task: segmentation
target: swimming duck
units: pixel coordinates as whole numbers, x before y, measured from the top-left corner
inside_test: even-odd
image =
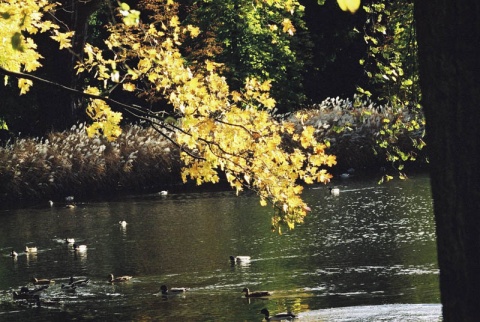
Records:
[[[131,276],[124,276],[114,277],[114,275],[113,274],[109,274],[109,282],[111,283],[124,282],[128,281],[133,277]]]
[[[230,256],[230,260],[233,262],[249,262],[251,259],[251,257],[249,256]]]
[[[168,191],[166,190],[162,190],[164,191],[160,191],[159,194],[164,196],[168,195]]]
[[[69,244],[74,244],[75,243],[75,239],[73,238],[67,238],[66,237],[65,242]]]
[[[68,292],[69,290],[69,292],[73,292],[75,291],[77,286],[73,284],[62,284],[61,287],[61,289]]]
[[[27,253],[37,253],[38,250],[37,247],[29,247],[27,245],[25,249]]]
[[[244,288],[242,291],[242,293],[245,293],[245,297],[249,298],[250,297],[259,297],[270,296],[271,294],[270,292],[266,291],[262,291],[250,292],[248,288]]]
[[[268,309],[265,308],[261,310],[260,313],[265,315],[265,320],[270,321],[276,321],[287,320],[291,320],[296,318],[296,316],[290,312],[275,314],[277,315],[270,316]]]
[[[33,278],[32,281],[33,284],[36,285],[42,285],[53,284],[55,283],[54,280],[46,279],[41,279]]]
[[[183,293],[187,291],[188,289],[189,288],[180,287],[168,289],[166,285],[162,285],[160,288],[162,295],[175,295]]]
[[[90,280],[89,278],[83,279],[84,280],[79,280],[75,281],[73,276],[70,277],[69,285],[82,286],[84,286],[88,284]]]
[[[16,253],[15,250],[12,249],[10,253],[10,255],[12,258],[16,258],[18,255],[17,251]]]
[[[341,178],[346,179],[351,177],[353,175],[349,173],[342,173],[340,176]]]
[[[49,283],[48,285],[44,285],[40,287],[35,287],[35,288],[30,290],[27,286],[25,286],[21,287],[20,292],[20,294],[34,294],[42,291],[50,287]]]
[[[85,245],[78,245],[74,243],[73,246],[72,246],[75,251],[81,251],[79,252],[85,251],[87,250],[87,246]]]
[[[127,223],[124,219],[123,221],[119,221],[119,223],[122,227],[126,227],[127,225]]]
[[[339,196],[340,192],[340,189],[339,188],[335,188],[329,187],[330,194],[334,196]]]
[[[33,300],[38,301],[39,299],[39,295],[37,294],[23,293],[19,293],[15,291],[11,294],[13,294],[13,299],[16,300]]]

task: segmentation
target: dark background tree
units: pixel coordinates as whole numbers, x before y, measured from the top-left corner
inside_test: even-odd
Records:
[[[440,270],[440,286],[444,321],[478,321],[480,314],[480,298],[478,294],[480,287],[480,166],[478,157],[480,153],[480,128],[478,124],[480,117],[480,25],[479,21],[480,5],[477,0],[418,0],[415,4],[415,13],[419,50],[420,80],[423,97],[422,103],[427,121],[427,140],[431,164],[431,181],[437,232],[438,258]]]
[[[305,23],[301,22],[302,16],[290,17],[298,28],[295,36],[284,35],[284,42],[291,42],[290,46],[295,50],[296,59],[283,63],[294,56],[284,58],[278,46],[272,46],[269,37],[247,33],[242,26],[248,20],[238,21],[237,25],[228,24],[219,27],[213,24],[212,16],[235,19],[239,12],[231,12],[229,16],[213,11],[211,7],[198,9],[192,0],[178,1],[180,14],[183,18],[191,17],[195,10],[200,14],[192,22],[203,27],[200,37],[206,44],[204,53],[198,47],[196,53],[201,57],[205,53],[214,55],[210,59],[227,63],[230,68],[228,75],[233,86],[240,86],[238,80],[243,79],[247,73],[266,73],[277,80],[272,93],[280,103],[279,107],[280,111],[293,110],[304,107],[303,103],[316,103],[328,97],[351,97],[355,92],[358,84],[366,80],[365,74],[358,62],[365,54],[365,43],[361,32],[354,32],[354,28],[361,30],[365,18],[363,14],[352,15],[339,11],[335,2],[331,1],[320,7],[316,0],[301,0],[305,8]],[[56,44],[46,35],[36,37],[40,52],[45,57],[42,61],[43,66],[35,74],[43,78],[80,90],[85,83],[92,80],[77,76],[73,69],[75,57],[83,54],[81,49],[87,40],[94,45],[101,46],[106,24],[115,19],[114,9],[118,5],[110,0],[93,1],[63,0],[56,15],[64,28],[75,31],[73,55],[66,51],[58,52]],[[4,98],[0,105],[0,118],[4,120],[14,134],[41,136],[52,130],[63,130],[84,119],[85,115],[81,99],[57,89],[40,84],[33,86],[28,95],[18,96],[15,80],[11,79],[11,86],[0,86],[0,96]],[[241,50],[226,50],[218,46],[221,42],[238,43],[246,43]],[[249,56],[256,56],[259,60],[256,66],[249,66]],[[238,42],[227,38],[235,36],[234,31],[242,31]],[[132,98],[117,97],[116,91],[110,96],[123,100]],[[138,5],[137,1],[126,1],[133,6]],[[216,2],[223,11],[222,2]],[[157,102],[161,108],[165,108],[161,102]],[[205,4],[199,1],[196,5]]]
[[[31,92],[19,97],[15,79],[10,79],[10,86],[0,86],[0,95],[3,99],[0,103],[0,116],[4,119],[11,130],[16,134],[20,132],[24,135],[42,135],[51,130],[64,130],[85,117],[84,111],[78,98],[70,95],[64,91],[40,84],[33,86]],[[59,22],[64,31],[75,31],[73,42],[72,52],[66,51],[58,51],[58,46],[47,34],[42,34],[35,37],[40,52],[44,58],[41,62],[43,66],[35,74],[40,77],[77,89],[82,87],[81,80],[76,74],[73,68],[78,57],[83,56],[83,48],[89,35],[88,28],[92,14],[107,4],[110,0],[91,0],[87,1],[73,0],[62,0],[58,10],[55,14],[55,21]],[[109,21],[103,21],[104,25]]]
[[[338,96],[344,98],[352,97],[356,92],[356,86],[365,86],[367,78],[363,67],[359,64],[359,60],[365,56],[367,50],[362,31],[365,21],[365,12],[360,10],[354,15],[339,10],[336,1],[326,1],[324,5],[319,5],[317,0],[299,0],[301,4],[305,6],[305,20],[309,35],[313,43],[311,63],[305,76],[304,84],[307,101],[311,103],[318,103],[328,97],[334,97]]]

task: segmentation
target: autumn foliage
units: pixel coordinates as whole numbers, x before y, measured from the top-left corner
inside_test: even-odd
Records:
[[[332,176],[325,170],[336,163],[335,157],[326,153],[327,146],[315,139],[315,128],[279,120],[274,117],[275,100],[269,94],[272,85],[270,80],[262,81],[247,76],[244,89],[233,91],[220,72],[222,66],[212,60],[198,61],[192,67],[182,54],[180,48],[182,41],[187,38],[193,40],[201,33],[200,29],[192,25],[183,25],[175,11],[175,2],[170,1],[157,1],[165,13],[164,20],[157,18],[142,22],[140,12],[122,3],[119,9],[120,22],[108,27],[109,36],[105,40],[102,49],[87,43],[83,62],[79,61],[76,68],[78,73],[88,73],[97,81],[84,89],[91,99],[86,111],[93,121],[87,130],[89,136],[103,135],[109,140],[115,140],[121,132],[120,124],[122,112],[146,121],[163,133],[173,133],[167,138],[178,146],[184,166],[181,175],[184,181],[193,180],[198,184],[206,182],[217,183],[222,171],[230,184],[238,193],[246,188],[257,192],[262,205],[272,204],[274,208],[272,226],[279,231],[282,223],[291,228],[302,221],[309,209],[301,197],[303,183],[328,182]],[[29,72],[27,65],[36,52],[34,44],[22,35],[33,32],[27,27],[18,31],[18,21],[13,19],[16,1],[12,0],[1,5],[2,23],[7,23],[12,28],[11,35],[2,31],[2,39],[13,40],[1,43],[0,67],[7,70],[13,66],[18,70]],[[108,94],[114,90],[122,90],[140,96],[146,92],[163,97],[171,107],[171,111],[154,111],[144,106],[119,104],[109,99]],[[67,47],[69,34],[58,34],[57,27],[40,17],[32,25],[56,32],[53,36],[59,41],[61,47]],[[257,6],[283,6],[289,10],[294,10],[298,4],[294,1],[256,1]],[[28,46],[29,56],[20,61],[12,55],[6,55],[3,47],[8,47],[9,52],[26,52],[20,46]],[[34,14],[45,10],[31,2],[21,1]],[[14,45],[13,36],[21,32],[21,45]],[[281,20],[279,30],[285,29],[286,22]],[[20,84],[23,92],[29,89]]]

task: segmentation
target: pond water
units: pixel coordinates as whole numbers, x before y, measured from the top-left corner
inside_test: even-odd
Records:
[[[405,182],[398,181],[377,185],[378,178],[354,177],[333,182],[341,191],[339,196],[331,196],[325,186],[308,186],[303,194],[312,209],[304,224],[280,235],[270,231],[271,207],[261,207],[255,195],[244,194],[238,197],[232,192],[176,193],[129,196],[107,201],[77,201],[77,208],[41,206],[0,211],[0,321],[98,321],[262,321],[261,308],[267,308],[272,314],[289,310],[299,315],[299,320],[322,321],[439,321],[441,313],[433,215],[428,176],[418,175]],[[40,294],[41,306],[31,306],[12,299],[12,293],[24,286],[34,287],[29,282],[33,277],[54,279],[55,283]],[[244,287],[273,292],[269,298],[246,299],[241,292]],[[164,284],[170,287],[189,287],[188,292],[178,296],[162,296],[159,287]],[[65,291],[60,285],[67,284],[70,277],[91,279],[87,286]],[[250,255],[252,260],[244,265],[231,265],[229,255]],[[108,283],[107,275],[133,275],[129,282],[114,284]],[[85,252],[73,251],[64,238],[75,238],[77,243],[88,245]],[[38,254],[25,253],[25,245],[38,247]],[[19,253],[15,260],[9,256],[12,247]],[[124,228],[118,223],[124,220],[128,223]]]

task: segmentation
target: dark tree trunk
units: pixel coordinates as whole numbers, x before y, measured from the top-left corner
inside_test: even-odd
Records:
[[[431,162],[431,181],[437,232],[438,259],[440,270],[440,284],[444,321],[479,321],[480,317],[480,158],[480,45],[480,2],[476,0],[417,0],[415,4],[415,13],[419,51],[420,75],[424,109],[427,123],[427,140]]]
[[[39,52],[46,58],[42,60],[43,67],[36,74],[51,81],[65,85],[75,89],[81,89],[82,84],[80,82],[82,76],[77,75],[74,67],[78,58],[83,56],[83,49],[88,36],[87,30],[88,26],[88,20],[93,13],[98,10],[105,0],[89,0],[85,1],[75,0],[61,0],[61,4],[55,14],[56,18],[61,22],[62,31],[70,30],[75,32],[73,39],[72,50],[75,54],[74,56],[67,50],[58,51],[58,44],[52,41],[47,34],[38,37]],[[39,121],[48,130],[63,130],[69,127],[76,122],[84,120],[85,116],[85,112],[82,108],[82,99],[78,97],[62,91],[48,87],[42,87],[41,85],[32,87],[37,96],[37,102],[40,108],[43,112]],[[52,128],[47,127],[48,123]],[[44,133],[38,133],[39,136]]]
[[[71,8],[70,14],[69,14],[67,19],[69,27],[76,32],[75,33],[73,39],[72,51],[76,53],[77,57],[72,55],[69,68],[68,70],[71,71],[71,78],[70,87],[74,89],[80,89],[79,86],[80,77],[75,72],[74,68],[78,58],[83,58],[84,54],[83,50],[88,36],[88,20],[92,14],[96,12],[103,4],[104,0],[89,0],[85,1],[73,0],[67,0],[65,3],[67,8]],[[82,104],[82,98],[75,96],[71,96],[70,104],[72,116],[74,120],[78,120],[82,118],[85,113],[81,110]]]

